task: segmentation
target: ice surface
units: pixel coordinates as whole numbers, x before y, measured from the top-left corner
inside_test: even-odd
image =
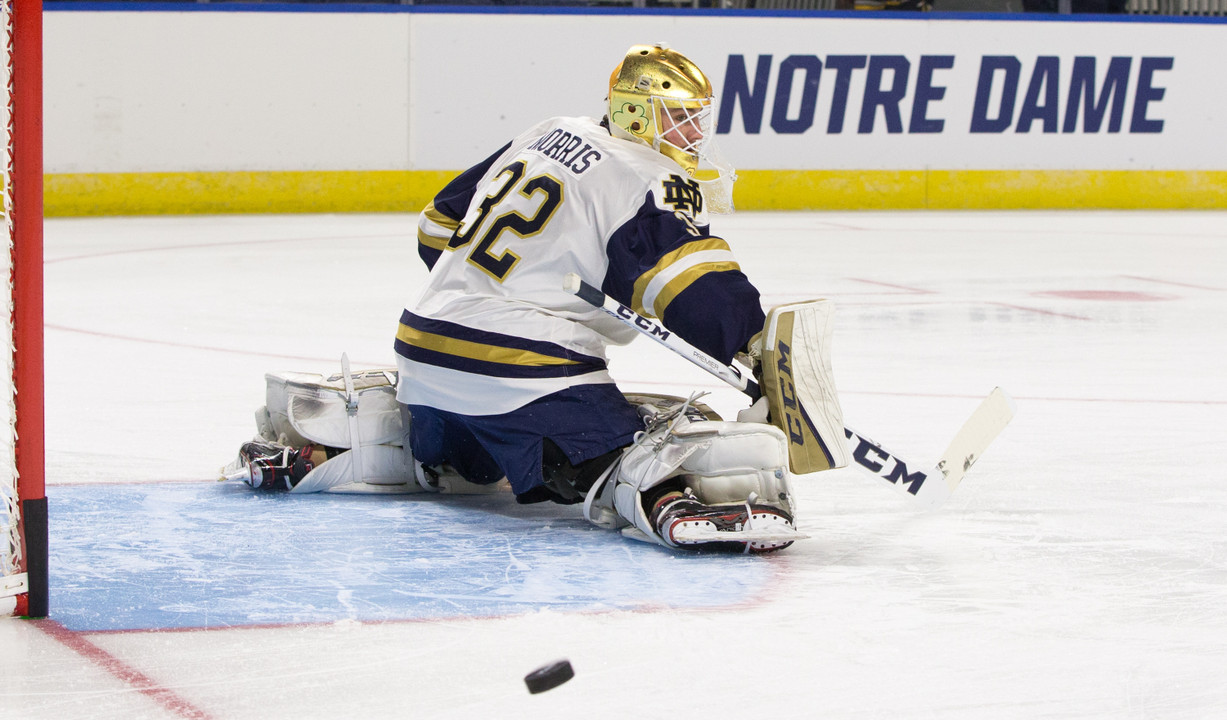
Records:
[[[999,384],[1018,400],[1018,415],[940,511],[927,514],[853,469],[798,478],[799,527],[813,537],[769,558],[684,559],[582,524],[576,508],[522,508],[504,498],[267,498],[214,482],[216,471],[252,433],[267,370],[334,372],[344,350],[359,367],[390,366],[396,318],[425,275],[413,252],[414,218],[409,215],[82,219],[47,221],[47,445],[52,544],[52,619],[0,623],[0,718],[696,718],[710,715],[849,718],[1206,718],[1227,716],[1227,475],[1222,460],[1227,448],[1227,212],[741,213],[716,223],[769,305],[820,296],[837,301],[834,364],[847,422],[908,457],[934,460],[982,396]],[[741,396],[647,341],[614,352],[612,370],[625,389],[680,393],[708,388],[710,405],[732,415]],[[569,657],[577,677],[549,693],[529,695],[521,679],[536,666]]]
[[[351,621],[434,620],[506,615],[546,609],[579,612],[722,606],[753,599],[771,579],[771,564],[747,564],[741,557],[680,555],[647,545],[628,548],[625,539],[585,522],[573,509],[552,505],[522,508],[511,495],[456,497],[254,493],[242,483],[175,483],[64,487],[56,493],[59,520],[56,530],[56,621],[72,630],[211,629],[242,626]],[[110,526],[104,538],[97,535],[99,525]]]

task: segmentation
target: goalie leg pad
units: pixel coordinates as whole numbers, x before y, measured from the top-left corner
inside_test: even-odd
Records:
[[[291,493],[337,492],[398,493],[413,493],[423,491],[415,480],[411,469],[405,462],[405,455],[401,447],[388,445],[363,446],[361,454],[355,454],[353,450],[343,451],[315,467],[292,488]],[[355,474],[353,465],[357,460],[362,463],[361,474]],[[361,481],[355,481],[355,477],[361,477]]]
[[[698,396],[687,398],[670,395],[650,393],[623,393],[626,401],[636,408],[637,414],[648,429],[648,437],[655,431],[659,435],[664,427],[675,420],[677,416],[684,415],[688,421],[697,422],[706,420],[721,421],[721,417],[707,405],[698,401]],[[624,466],[621,461],[614,461],[595,481],[584,497],[584,517],[594,524],[609,529],[625,528],[630,522],[616,510],[614,502],[615,492],[618,483],[616,479]],[[660,468],[652,469],[639,468],[639,473],[645,476],[658,475],[663,478],[669,477],[669,470]],[[623,499],[623,504],[628,513],[632,512],[633,501]],[[645,456],[636,456],[627,467],[643,461]],[[637,442],[646,436],[641,433],[636,436]],[[666,460],[665,465],[671,464],[672,460]],[[623,450],[624,457],[630,447]]]
[[[769,425],[716,421],[694,421],[682,412],[642,434],[624,454],[615,471],[594,486],[585,502],[585,515],[592,523],[607,527],[630,525],[622,531],[628,536],[669,546],[741,543],[739,547],[748,547],[748,541],[737,533],[747,529],[745,519],[710,523],[720,535],[707,538],[679,541],[669,529],[679,526],[676,513],[670,516],[671,524],[662,532],[662,513],[649,513],[649,509],[660,510],[658,499],[671,493],[688,499],[703,510],[722,517],[753,512],[780,518],[790,529],[794,503],[790,490],[786,439],[779,429]],[[788,543],[775,543],[778,548]]]
[[[345,449],[352,448],[355,425],[351,423],[351,417],[355,419],[362,446],[399,443],[403,430],[395,394],[397,375],[393,369],[371,370],[350,374],[344,368],[341,374],[326,376],[310,373],[288,372],[266,374],[266,405],[257,412],[257,427],[261,436],[269,440],[294,447],[312,444]]]

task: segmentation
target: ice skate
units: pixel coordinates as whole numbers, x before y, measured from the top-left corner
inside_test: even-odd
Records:
[[[317,465],[312,456],[315,447],[310,445],[300,448],[293,448],[266,441],[252,441],[241,445],[238,459],[225,469],[225,479],[240,480],[255,490],[270,491],[290,491]]]
[[[670,491],[657,500],[650,515],[651,519],[661,538],[671,546],[741,551],[748,553],[765,553],[786,548],[796,541],[809,537],[795,530],[791,516],[783,509],[754,503],[753,498],[745,503],[712,506],[702,503],[688,490]]]

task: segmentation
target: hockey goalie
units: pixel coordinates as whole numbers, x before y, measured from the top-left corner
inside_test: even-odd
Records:
[[[610,76],[605,117],[552,117],[533,126],[443,187],[418,217],[418,252],[430,270],[429,280],[401,316],[395,344],[397,368],[332,376],[268,375],[267,405],[258,414],[259,435],[225,471],[255,488],[294,492],[343,491],[467,493],[509,487],[519,503],[579,504],[591,523],[672,548],[762,552],[782,549],[799,538],[790,475],[846,465],[842,417],[829,370],[830,311],[825,302],[792,305],[764,315],[759,293],[742,271],[725,240],[711,233],[709,213],[731,213],[734,172],[714,148],[712,85],[692,60],[662,44],[632,46]],[[726,365],[740,354],[760,377],[765,397],[737,421],[724,421],[695,399],[623,394],[607,369],[606,347],[630,342],[637,333],[562,289],[562,277],[571,272]]]

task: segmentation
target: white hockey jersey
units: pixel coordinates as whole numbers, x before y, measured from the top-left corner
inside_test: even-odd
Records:
[[[629,342],[636,333],[562,289],[564,276],[572,272],[644,315],[660,318],[671,330],[726,363],[764,324],[758,293],[745,277],[724,240],[710,235],[701,189],[675,162],[645,146],[613,137],[593,118],[554,117],[534,126],[482,163],[466,171],[442,189],[419,218],[419,253],[432,270],[426,287],[402,315],[395,345],[401,377],[398,400],[468,415],[502,414],[575,384],[612,382],[606,366],[605,347]]]

